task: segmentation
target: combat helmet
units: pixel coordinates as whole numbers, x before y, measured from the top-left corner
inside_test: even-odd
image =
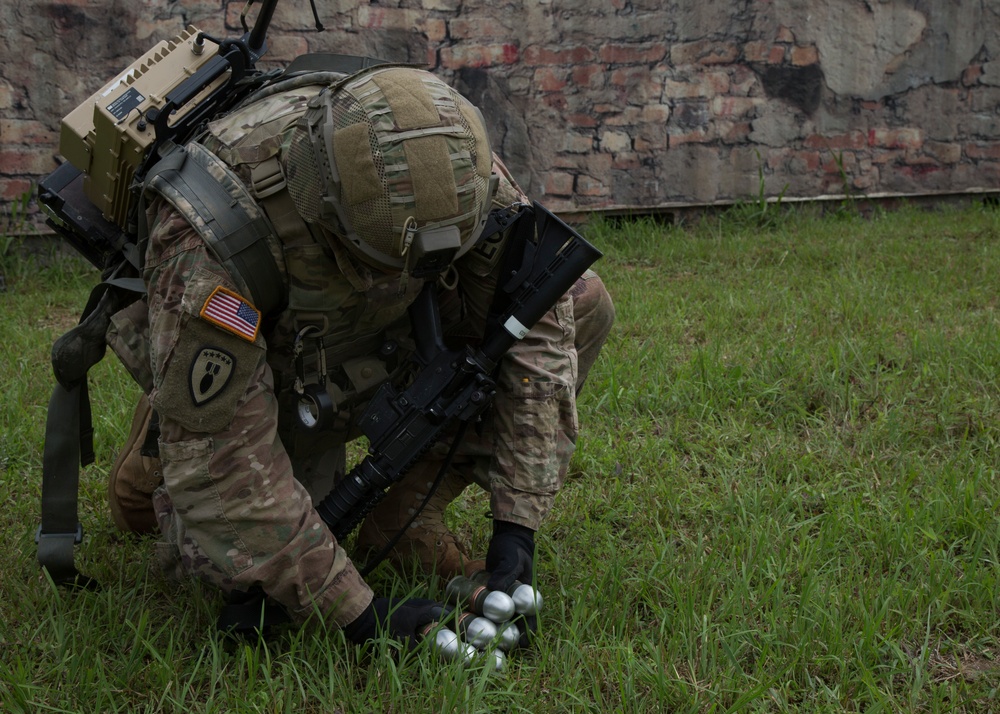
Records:
[[[369,68],[335,83],[313,98],[291,136],[285,156],[286,181],[293,201],[302,218],[323,228],[344,243],[361,260],[380,269],[406,271],[416,276],[436,274],[473,246],[484,227],[498,179],[492,172],[492,152],[481,111],[434,74],[408,65]]]

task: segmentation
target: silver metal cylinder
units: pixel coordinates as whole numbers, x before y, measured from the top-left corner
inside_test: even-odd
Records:
[[[497,626],[490,620],[484,617],[474,616],[464,621],[463,628],[466,641],[478,649],[482,649],[494,641],[497,636]]]
[[[542,597],[541,593],[529,585],[515,581],[509,592],[515,606],[516,612],[526,615],[536,615],[541,610],[542,604]]]
[[[502,625],[498,626],[498,648],[505,652],[509,652],[519,645],[521,633],[519,627],[513,622],[507,622]]]

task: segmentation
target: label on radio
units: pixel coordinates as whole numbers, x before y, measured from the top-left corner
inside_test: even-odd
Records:
[[[130,113],[134,109],[140,105],[146,98],[134,87],[127,90],[111,103],[106,106],[107,111],[119,121],[124,120]]]

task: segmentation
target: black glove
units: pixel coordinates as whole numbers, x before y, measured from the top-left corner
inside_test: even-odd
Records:
[[[533,582],[534,531],[524,526],[504,521],[494,521],[493,533],[486,558],[486,568],[491,574],[486,586],[490,590],[507,591],[515,580],[529,584]]]
[[[417,598],[405,599],[391,598],[375,598],[358,618],[343,628],[346,636],[350,641],[359,644],[374,639],[383,631],[393,638],[405,644],[408,649],[412,649],[418,644],[420,632],[423,628],[443,617],[444,607],[436,601]]]
[[[538,615],[526,615],[516,614],[513,621],[517,626],[520,632],[518,647],[522,648],[526,648],[530,647],[538,628]]]

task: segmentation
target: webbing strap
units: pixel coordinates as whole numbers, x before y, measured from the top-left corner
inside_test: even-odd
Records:
[[[83,531],[78,518],[77,503],[81,454],[80,434],[82,405],[89,405],[85,380],[68,389],[57,383],[49,403],[44,450],[41,510],[42,522],[36,534],[37,559],[56,584],[74,584],[87,587],[96,585],[95,581],[79,573],[74,564],[74,546],[82,541]]]
[[[183,149],[178,149],[170,154],[154,167],[147,178],[147,185],[163,193],[164,187],[183,198],[202,221],[208,230],[198,230],[208,246],[226,266],[235,279],[243,281],[255,306],[265,314],[271,313],[284,304],[284,291],[282,278],[268,244],[272,229],[261,215],[251,216],[211,173]]]
[[[117,272],[92,290],[78,325],[59,338],[53,346],[52,363],[57,382],[48,406],[43,457],[41,507],[41,524],[36,534],[37,559],[55,583],[95,588],[97,582],[79,573],[74,565],[74,546],[82,542],[83,530],[78,517],[79,468],[94,462],[92,416],[87,383],[87,371],[103,357],[105,350],[104,336],[112,314],[137,298],[145,291],[142,282],[136,278],[119,276]]]

